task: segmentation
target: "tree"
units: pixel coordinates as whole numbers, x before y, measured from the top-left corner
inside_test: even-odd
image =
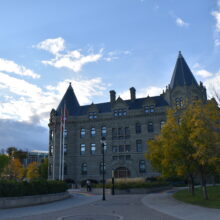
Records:
[[[1,177],[4,170],[7,165],[8,165],[9,161],[9,157],[6,155],[2,154],[1,156],[0,154],[0,177]]]
[[[48,158],[45,158],[43,162],[43,164],[42,162],[39,166],[39,176],[44,179],[47,179],[48,177]]]
[[[194,160],[196,160],[197,164],[198,173],[200,174],[204,198],[208,200],[208,195],[206,185],[207,178],[210,174],[214,174],[218,168],[220,164],[220,111],[215,100],[213,99],[204,105],[202,103],[198,102],[194,105],[189,106],[186,113],[190,119],[190,124],[192,128],[189,138],[191,143],[195,147],[195,152],[193,155]]]
[[[192,158],[193,147],[189,142],[188,138],[188,134],[190,131],[190,127],[185,122],[184,118],[181,118],[181,122],[180,124],[179,116],[180,112],[176,112],[175,110],[169,110],[167,113],[167,120],[159,135],[153,140],[148,142],[149,146],[148,152],[146,156],[151,162],[152,166],[159,171],[163,175],[167,177],[174,176],[179,176],[186,177],[190,179],[191,187],[191,191],[194,196],[194,184],[195,168],[195,164]]]
[[[7,178],[17,180],[22,180],[24,178],[25,174],[25,169],[22,165],[20,161],[17,159],[11,159],[7,166],[5,167],[4,172],[4,176]]]
[[[170,174],[185,175],[191,180],[191,186],[192,195],[194,192],[194,178],[195,174],[199,174],[200,176],[205,199],[208,199],[208,195],[206,187],[206,180],[209,174],[215,172],[219,165],[220,159],[220,112],[216,102],[212,100],[205,104],[199,101],[189,105],[183,110],[178,111],[170,110],[167,115],[167,121],[162,130],[160,135],[157,136],[155,140],[149,142],[149,150],[147,157],[155,168],[159,170],[164,175]]]
[[[29,180],[38,179],[40,177],[39,172],[39,166],[37,162],[33,162],[29,164],[27,168],[27,172],[26,176]]]

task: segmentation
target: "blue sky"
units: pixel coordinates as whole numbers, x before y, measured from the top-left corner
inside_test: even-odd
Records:
[[[1,0],[0,5],[0,95],[0,132],[4,132],[4,138],[0,136],[0,148],[12,145],[23,148],[47,150],[47,126],[50,109],[56,108],[70,81],[81,104],[87,104],[109,101],[109,90],[113,89],[124,99],[129,98],[128,88],[135,86],[139,98],[149,95],[158,95],[169,84],[179,50],[181,51],[198,81],[204,82],[211,96],[213,86],[218,91],[220,80],[220,1],[216,0],[118,0],[52,0],[18,0]]]

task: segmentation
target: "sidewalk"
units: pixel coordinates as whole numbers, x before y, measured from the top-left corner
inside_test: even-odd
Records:
[[[143,204],[147,205],[146,206],[158,211],[164,213],[182,220],[220,220],[220,210],[218,209],[214,209],[202,207],[184,203],[174,199],[172,196],[173,193],[176,192],[175,189],[171,190],[160,193],[154,193],[146,195],[142,200]]]

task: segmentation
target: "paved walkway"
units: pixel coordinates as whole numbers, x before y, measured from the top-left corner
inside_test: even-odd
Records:
[[[95,195],[88,193],[72,192],[74,195],[70,198],[65,200],[47,204],[29,207],[3,210],[0,210],[0,220],[78,220],[220,220],[220,210],[216,209],[210,209],[183,203],[172,198],[172,193],[175,192],[171,190],[161,193],[156,193],[145,195],[118,195],[114,196],[108,195],[106,197],[106,201],[102,201],[100,196]]]
[[[172,197],[172,194],[177,190],[171,190],[161,193],[147,194],[142,200],[142,201],[146,206],[164,213],[182,220],[220,220],[220,209],[215,209],[202,207],[184,203],[176,200]]]

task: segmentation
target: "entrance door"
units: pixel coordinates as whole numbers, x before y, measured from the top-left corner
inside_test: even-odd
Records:
[[[130,171],[125,167],[121,167],[117,168],[114,172],[115,179],[116,178],[125,178],[130,177]]]

